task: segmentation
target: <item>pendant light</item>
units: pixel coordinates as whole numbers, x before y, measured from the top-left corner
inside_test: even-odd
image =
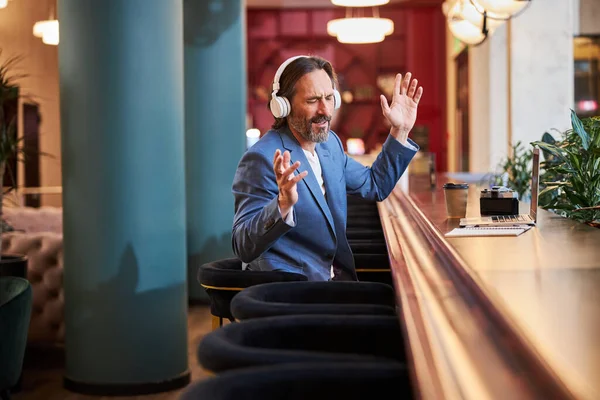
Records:
[[[370,16],[365,16],[363,9],[358,6],[348,6],[346,9],[346,17],[338,19],[330,20],[327,24],[327,30],[328,34],[337,38],[340,43],[356,44],[375,43],[381,42],[394,31],[394,24],[391,19],[379,17],[378,9],[374,6]],[[332,2],[343,2],[347,4],[362,4],[367,3],[372,4],[376,2],[386,2],[389,0],[332,0]]]
[[[468,45],[477,45],[484,42],[502,22],[488,19],[486,13],[481,14],[469,0],[455,0],[454,2],[450,1],[446,1],[443,5],[443,10],[447,17],[447,21],[449,29],[455,38]]]
[[[487,12],[487,18],[506,21],[519,15],[531,4],[532,0],[470,0],[471,4],[482,14]]]
[[[331,0],[332,4],[337,6],[352,7],[371,7],[383,5],[389,3],[389,0]]]

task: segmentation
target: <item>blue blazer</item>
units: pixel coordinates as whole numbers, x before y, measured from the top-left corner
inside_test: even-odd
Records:
[[[299,143],[287,127],[277,131],[271,130],[246,152],[239,163],[232,187],[235,200],[235,213],[232,232],[232,242],[234,253],[253,270],[280,270],[301,273],[307,276],[309,280],[330,280],[330,266],[335,265],[336,279],[357,280],[352,253],[346,237],[347,194],[356,195],[369,200],[382,201],[390,194],[416,152],[389,136],[376,160],[369,169],[347,155],[338,136],[330,131],[328,140],[315,146],[320,161],[326,194],[324,195]],[[293,208],[295,227],[288,225],[281,217],[278,207],[278,188],[273,168],[273,159],[276,149],[290,151],[292,163],[298,160],[302,163],[297,172],[308,170],[308,174],[297,186],[299,199]],[[409,140],[410,144],[417,150],[417,144]]]

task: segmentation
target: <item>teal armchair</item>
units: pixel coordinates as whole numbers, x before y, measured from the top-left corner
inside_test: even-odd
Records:
[[[32,291],[30,282],[25,279],[16,277],[0,277],[0,399],[5,400],[10,399],[10,388],[16,385],[21,374],[26,345],[32,305]]]

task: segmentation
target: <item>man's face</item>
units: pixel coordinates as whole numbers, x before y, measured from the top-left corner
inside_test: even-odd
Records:
[[[311,142],[320,143],[327,140],[334,106],[333,86],[329,75],[323,70],[316,70],[303,76],[296,84],[296,92],[291,103],[291,112],[288,118],[288,124],[292,130],[303,138]]]

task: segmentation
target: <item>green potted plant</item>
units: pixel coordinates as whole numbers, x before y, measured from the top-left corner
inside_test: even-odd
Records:
[[[592,117],[581,120],[571,109],[571,120],[572,128],[562,133],[562,140],[555,140],[550,134],[545,134],[541,140],[531,143],[542,150],[544,157],[541,167],[544,171],[540,179],[540,188],[539,203],[540,207],[552,210],[558,214],[568,217],[595,227],[600,227],[600,117]]]
[[[6,188],[3,186],[5,174],[11,174],[8,176],[14,176],[7,163],[11,159],[23,160],[24,152],[23,148],[19,145],[21,140],[17,138],[16,125],[17,118],[16,105],[20,95],[17,80],[25,76],[24,75],[15,73],[11,70],[16,67],[20,60],[20,57],[12,57],[0,62],[0,218],[2,215],[2,209],[5,192],[13,187]],[[5,275],[14,275],[26,277],[27,258],[23,255],[5,254],[0,253],[0,276]],[[2,246],[2,234],[5,229],[5,224],[3,218],[0,226],[0,250]],[[0,58],[3,52],[0,48]],[[14,111],[10,113],[11,107]]]

